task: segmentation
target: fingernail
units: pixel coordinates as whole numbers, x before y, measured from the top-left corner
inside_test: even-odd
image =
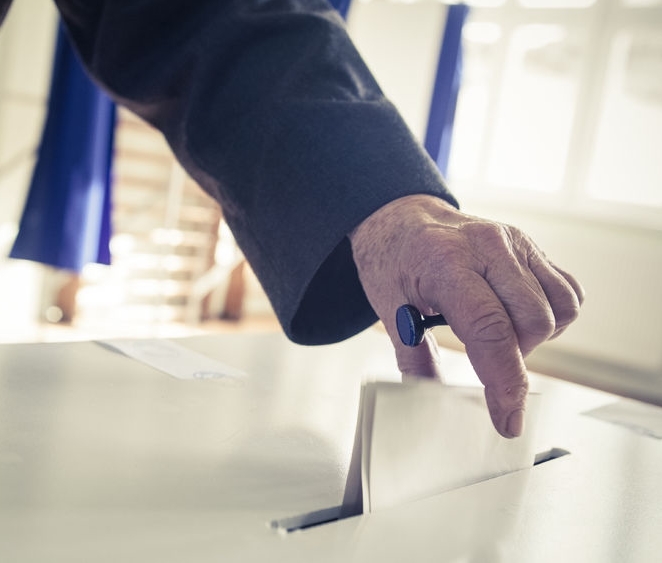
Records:
[[[521,435],[523,431],[524,425],[524,410],[519,409],[512,412],[509,416],[507,422],[506,432],[512,437],[517,437]]]

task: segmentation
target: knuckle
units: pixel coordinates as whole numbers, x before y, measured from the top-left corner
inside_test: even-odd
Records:
[[[555,311],[556,323],[557,327],[562,327],[568,325],[578,318],[580,310],[580,305],[578,300],[571,300],[571,302],[564,306],[559,308]]]
[[[483,314],[473,320],[470,327],[471,336],[474,341],[485,344],[498,344],[505,343],[512,339],[513,333],[513,327],[507,315],[502,310],[486,310]]]
[[[522,332],[545,341],[556,329],[557,322],[550,308],[537,314],[526,316],[520,321],[517,332],[520,333]]]
[[[495,222],[487,221],[472,221],[460,224],[459,231],[470,239],[480,240],[481,244],[493,247],[504,246],[511,238],[507,226]]]
[[[527,355],[540,344],[551,338],[557,328],[557,323],[550,307],[548,307],[535,314],[531,312],[527,315],[519,317],[514,324],[520,349],[523,355]]]
[[[530,246],[527,237],[519,230],[508,225],[495,222],[482,221],[465,223],[459,227],[476,253],[486,265],[500,269],[505,265],[511,264],[516,266],[523,262]]]
[[[556,295],[550,302],[553,313],[554,323],[553,332],[556,333],[565,328],[578,318],[580,311],[581,304],[577,296],[570,292],[560,295]]]

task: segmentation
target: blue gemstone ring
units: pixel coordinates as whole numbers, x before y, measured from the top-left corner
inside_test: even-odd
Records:
[[[396,312],[396,322],[398,333],[402,342],[407,346],[414,347],[419,345],[423,340],[426,331],[434,326],[445,325],[447,323],[443,315],[437,315],[424,317],[417,308],[410,304],[406,304],[399,307]]]

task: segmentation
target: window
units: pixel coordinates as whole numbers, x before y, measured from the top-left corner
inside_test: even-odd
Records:
[[[614,36],[609,55],[605,84],[605,94],[598,118],[593,155],[588,178],[588,194],[597,199],[619,202],[629,202],[662,208],[662,33],[659,29],[657,35],[650,30],[630,29],[620,29]]]
[[[542,205],[573,213],[617,217],[622,221],[662,228],[662,0],[507,0],[475,2],[464,32],[464,65],[463,84],[458,104],[449,174],[451,183],[462,199],[503,200],[537,206]]]

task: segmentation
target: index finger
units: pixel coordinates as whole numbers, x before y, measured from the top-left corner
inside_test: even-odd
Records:
[[[435,309],[444,315],[452,330],[465,345],[467,354],[479,378],[484,385],[487,404],[494,426],[501,435],[510,438],[518,436],[523,432],[525,403],[528,390],[527,372],[513,325],[505,308],[485,279],[476,272],[466,270],[453,281],[445,285],[441,298],[428,300],[433,304],[436,300]]]

